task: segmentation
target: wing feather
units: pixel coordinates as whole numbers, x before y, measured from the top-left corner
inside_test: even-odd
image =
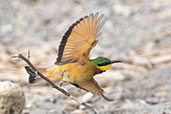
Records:
[[[104,24],[106,20],[103,15],[99,15],[99,13],[95,13],[97,14],[91,14],[88,16],[86,16],[77,21],[73,24],[72,24],[64,35],[60,44],[58,52],[58,56],[56,61],[55,64],[60,65],[61,65],[73,62],[79,62],[80,64],[84,64],[88,62],[89,60],[89,54],[92,48],[93,48],[96,41],[97,36],[99,36],[100,30]]]
[[[109,98],[105,96],[104,97],[103,90],[98,84],[97,82],[93,77],[92,79],[86,82],[74,84],[73,83],[71,83],[77,87],[89,92],[91,92],[96,95],[101,96],[106,100],[108,101],[112,101],[114,100]]]

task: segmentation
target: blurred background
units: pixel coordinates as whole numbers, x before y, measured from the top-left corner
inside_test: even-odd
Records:
[[[124,63],[115,64],[106,72],[95,77],[104,90],[106,96],[115,99],[114,102],[108,102],[97,96],[93,96],[93,95],[70,85],[65,85],[62,87],[71,93],[71,94],[80,99],[91,104],[98,113],[139,114],[143,113],[162,114],[160,113],[167,114],[171,113],[171,29],[171,0],[0,0],[0,81],[11,81],[20,85],[25,93],[26,99],[26,103],[22,114],[45,114],[68,113],[82,114],[83,113],[89,113],[89,111],[84,108],[54,89],[44,84],[38,84],[30,85],[28,82],[28,75],[24,69],[25,64],[23,61],[16,59],[12,59],[11,56],[21,53],[27,56],[28,49],[30,50],[31,56],[30,61],[37,67],[48,67],[53,66],[57,56],[56,51],[58,48],[61,38],[71,24],[80,18],[90,14],[98,12],[105,15],[108,19],[102,30],[102,34],[99,39],[98,45],[91,51],[91,58],[94,58],[98,56],[104,56],[113,59],[120,59],[124,61]]]

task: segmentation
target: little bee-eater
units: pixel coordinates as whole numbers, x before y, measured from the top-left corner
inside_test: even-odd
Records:
[[[97,44],[98,38],[100,34],[100,31],[106,20],[103,15],[99,15],[99,13],[95,13],[97,14],[90,14],[90,15],[80,19],[70,26],[66,33],[64,35],[60,44],[58,52],[58,56],[55,63],[55,66],[54,66],[50,68],[46,69],[44,74],[48,77],[51,78],[65,82],[68,82],[80,88],[93,93],[96,95],[102,96],[104,99],[109,101],[112,100],[108,98],[103,95],[103,90],[98,84],[94,78],[95,75],[98,74],[105,72],[114,63],[121,62],[119,61],[112,61],[107,58],[103,57],[98,57],[95,59],[90,59],[90,52],[93,47]],[[33,80],[29,82],[33,82],[35,80]]]

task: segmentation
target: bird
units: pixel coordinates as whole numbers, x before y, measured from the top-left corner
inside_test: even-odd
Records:
[[[123,61],[117,60],[111,60],[105,57],[101,57],[101,56],[94,59],[90,59],[90,51],[95,47],[98,42],[98,39],[101,33],[101,29],[107,20],[102,13],[100,16],[99,12],[94,13],[96,14],[91,13],[91,14],[81,18],[71,25],[69,28],[63,36],[59,46],[57,59],[56,60],[55,65],[49,68],[42,69],[46,77],[53,79],[56,81],[62,81],[62,83],[69,83],[73,85],[86,91],[91,92],[96,95],[103,97],[106,101],[110,101],[114,100],[107,97],[103,94],[104,90],[101,88],[97,82],[94,77],[95,75],[103,73],[111,67],[113,63],[118,63]],[[35,75],[30,75],[29,82],[32,83],[36,82],[36,78],[37,79]]]

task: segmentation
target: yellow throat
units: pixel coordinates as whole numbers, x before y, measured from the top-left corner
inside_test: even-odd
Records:
[[[104,66],[97,66],[100,70],[105,71],[113,65],[111,64]]]

